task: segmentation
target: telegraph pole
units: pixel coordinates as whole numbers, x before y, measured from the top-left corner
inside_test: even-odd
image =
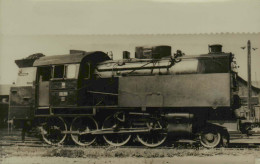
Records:
[[[251,48],[255,51],[255,50],[259,48],[252,48],[251,45],[251,44],[250,40],[248,40],[247,44],[248,45],[240,48],[244,50],[247,47],[247,64],[248,70],[247,68],[248,73],[247,71],[248,77],[247,84],[248,92],[247,103],[247,107],[249,111],[249,116],[250,118],[248,119],[251,119],[255,117],[255,112],[252,107],[251,103],[253,102],[251,102],[252,96],[252,89],[251,74]]]
[[[248,54],[247,54],[248,70],[248,97],[247,102],[248,100],[247,107],[249,109],[250,113],[250,117],[254,116],[253,115],[253,110],[251,108],[251,94],[252,96],[251,91],[251,44],[250,40],[248,40],[247,45]]]

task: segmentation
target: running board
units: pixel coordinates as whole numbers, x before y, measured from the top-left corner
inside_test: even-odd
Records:
[[[112,129],[95,130],[88,130],[83,132],[75,131],[63,131],[60,133],[65,134],[77,134],[81,135],[90,134],[94,135],[111,134],[116,134],[133,133],[148,133],[154,131],[159,131],[163,129],[159,128],[150,129],[136,128],[123,128],[116,130],[118,129],[114,129],[110,128]]]
[[[259,135],[245,136],[241,136],[241,138],[236,138],[232,139],[231,137],[230,142],[231,143],[238,143],[243,144],[241,143],[250,144],[260,144],[260,135],[258,134]]]

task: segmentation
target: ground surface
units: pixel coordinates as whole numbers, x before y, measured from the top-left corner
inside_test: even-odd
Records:
[[[256,162],[254,157],[252,156],[247,156],[246,158],[243,156],[234,156],[230,158],[230,156],[215,156],[213,157],[174,157],[168,158],[170,157],[164,158],[135,158],[131,157],[125,158],[104,158],[100,159],[90,158],[72,158],[50,157],[14,157],[6,158],[1,162],[4,164],[13,164],[17,163],[24,164],[49,164],[53,163],[60,164],[58,163],[69,164],[89,164],[93,163],[98,164],[110,164],[114,163],[127,164],[156,164],[160,163],[165,164],[179,164],[177,163],[186,164],[220,164],[233,164],[231,163],[240,164],[252,164],[256,163],[259,164],[260,162],[260,161]]]
[[[42,164],[57,163],[55,164],[63,163],[70,164],[74,163],[83,164],[96,163],[94,164],[113,163],[123,163],[128,164],[132,163],[136,164],[143,163],[151,164],[164,163],[181,163],[204,164],[208,163],[215,164],[221,164],[223,163],[228,164],[232,163],[241,164],[252,164],[257,163],[256,161],[259,157],[258,164],[260,164],[260,149],[223,149],[189,149],[183,148],[181,149],[177,148],[167,149],[123,148],[108,147],[98,148],[67,147],[38,147],[16,146],[1,146],[1,153],[0,164]]]
[[[188,164],[192,163],[193,164],[229,164],[233,163],[240,164],[260,164],[260,147],[255,147],[239,146],[241,147],[234,146],[229,148],[207,149],[199,147],[185,146],[184,145],[168,147],[164,147],[153,149],[138,147],[127,146],[119,148],[107,146],[81,147],[69,145],[52,147],[45,144],[41,144],[41,141],[32,137],[26,137],[25,143],[21,143],[20,131],[14,131],[7,135],[6,131],[0,131],[0,164],[48,164],[52,163],[57,164],[75,164],[89,164],[93,163],[97,164],[112,163],[137,164],[141,163],[150,164],[154,164],[161,163],[166,164],[171,163],[176,164],[181,163]]]

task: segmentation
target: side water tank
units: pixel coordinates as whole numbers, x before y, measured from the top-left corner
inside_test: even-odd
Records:
[[[171,56],[171,46],[155,46],[151,47],[136,47],[135,52],[135,58],[142,59],[159,59],[163,57],[166,57]]]

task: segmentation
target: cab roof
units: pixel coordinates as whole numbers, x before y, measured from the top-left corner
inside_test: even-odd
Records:
[[[48,56],[42,57],[34,61],[33,66],[39,66],[56,65],[65,64],[80,63],[84,60],[90,60],[95,63],[104,62],[102,61],[110,60],[109,56],[105,53],[100,51],[97,51],[93,52],[75,53],[71,54],[63,55],[61,55]]]

